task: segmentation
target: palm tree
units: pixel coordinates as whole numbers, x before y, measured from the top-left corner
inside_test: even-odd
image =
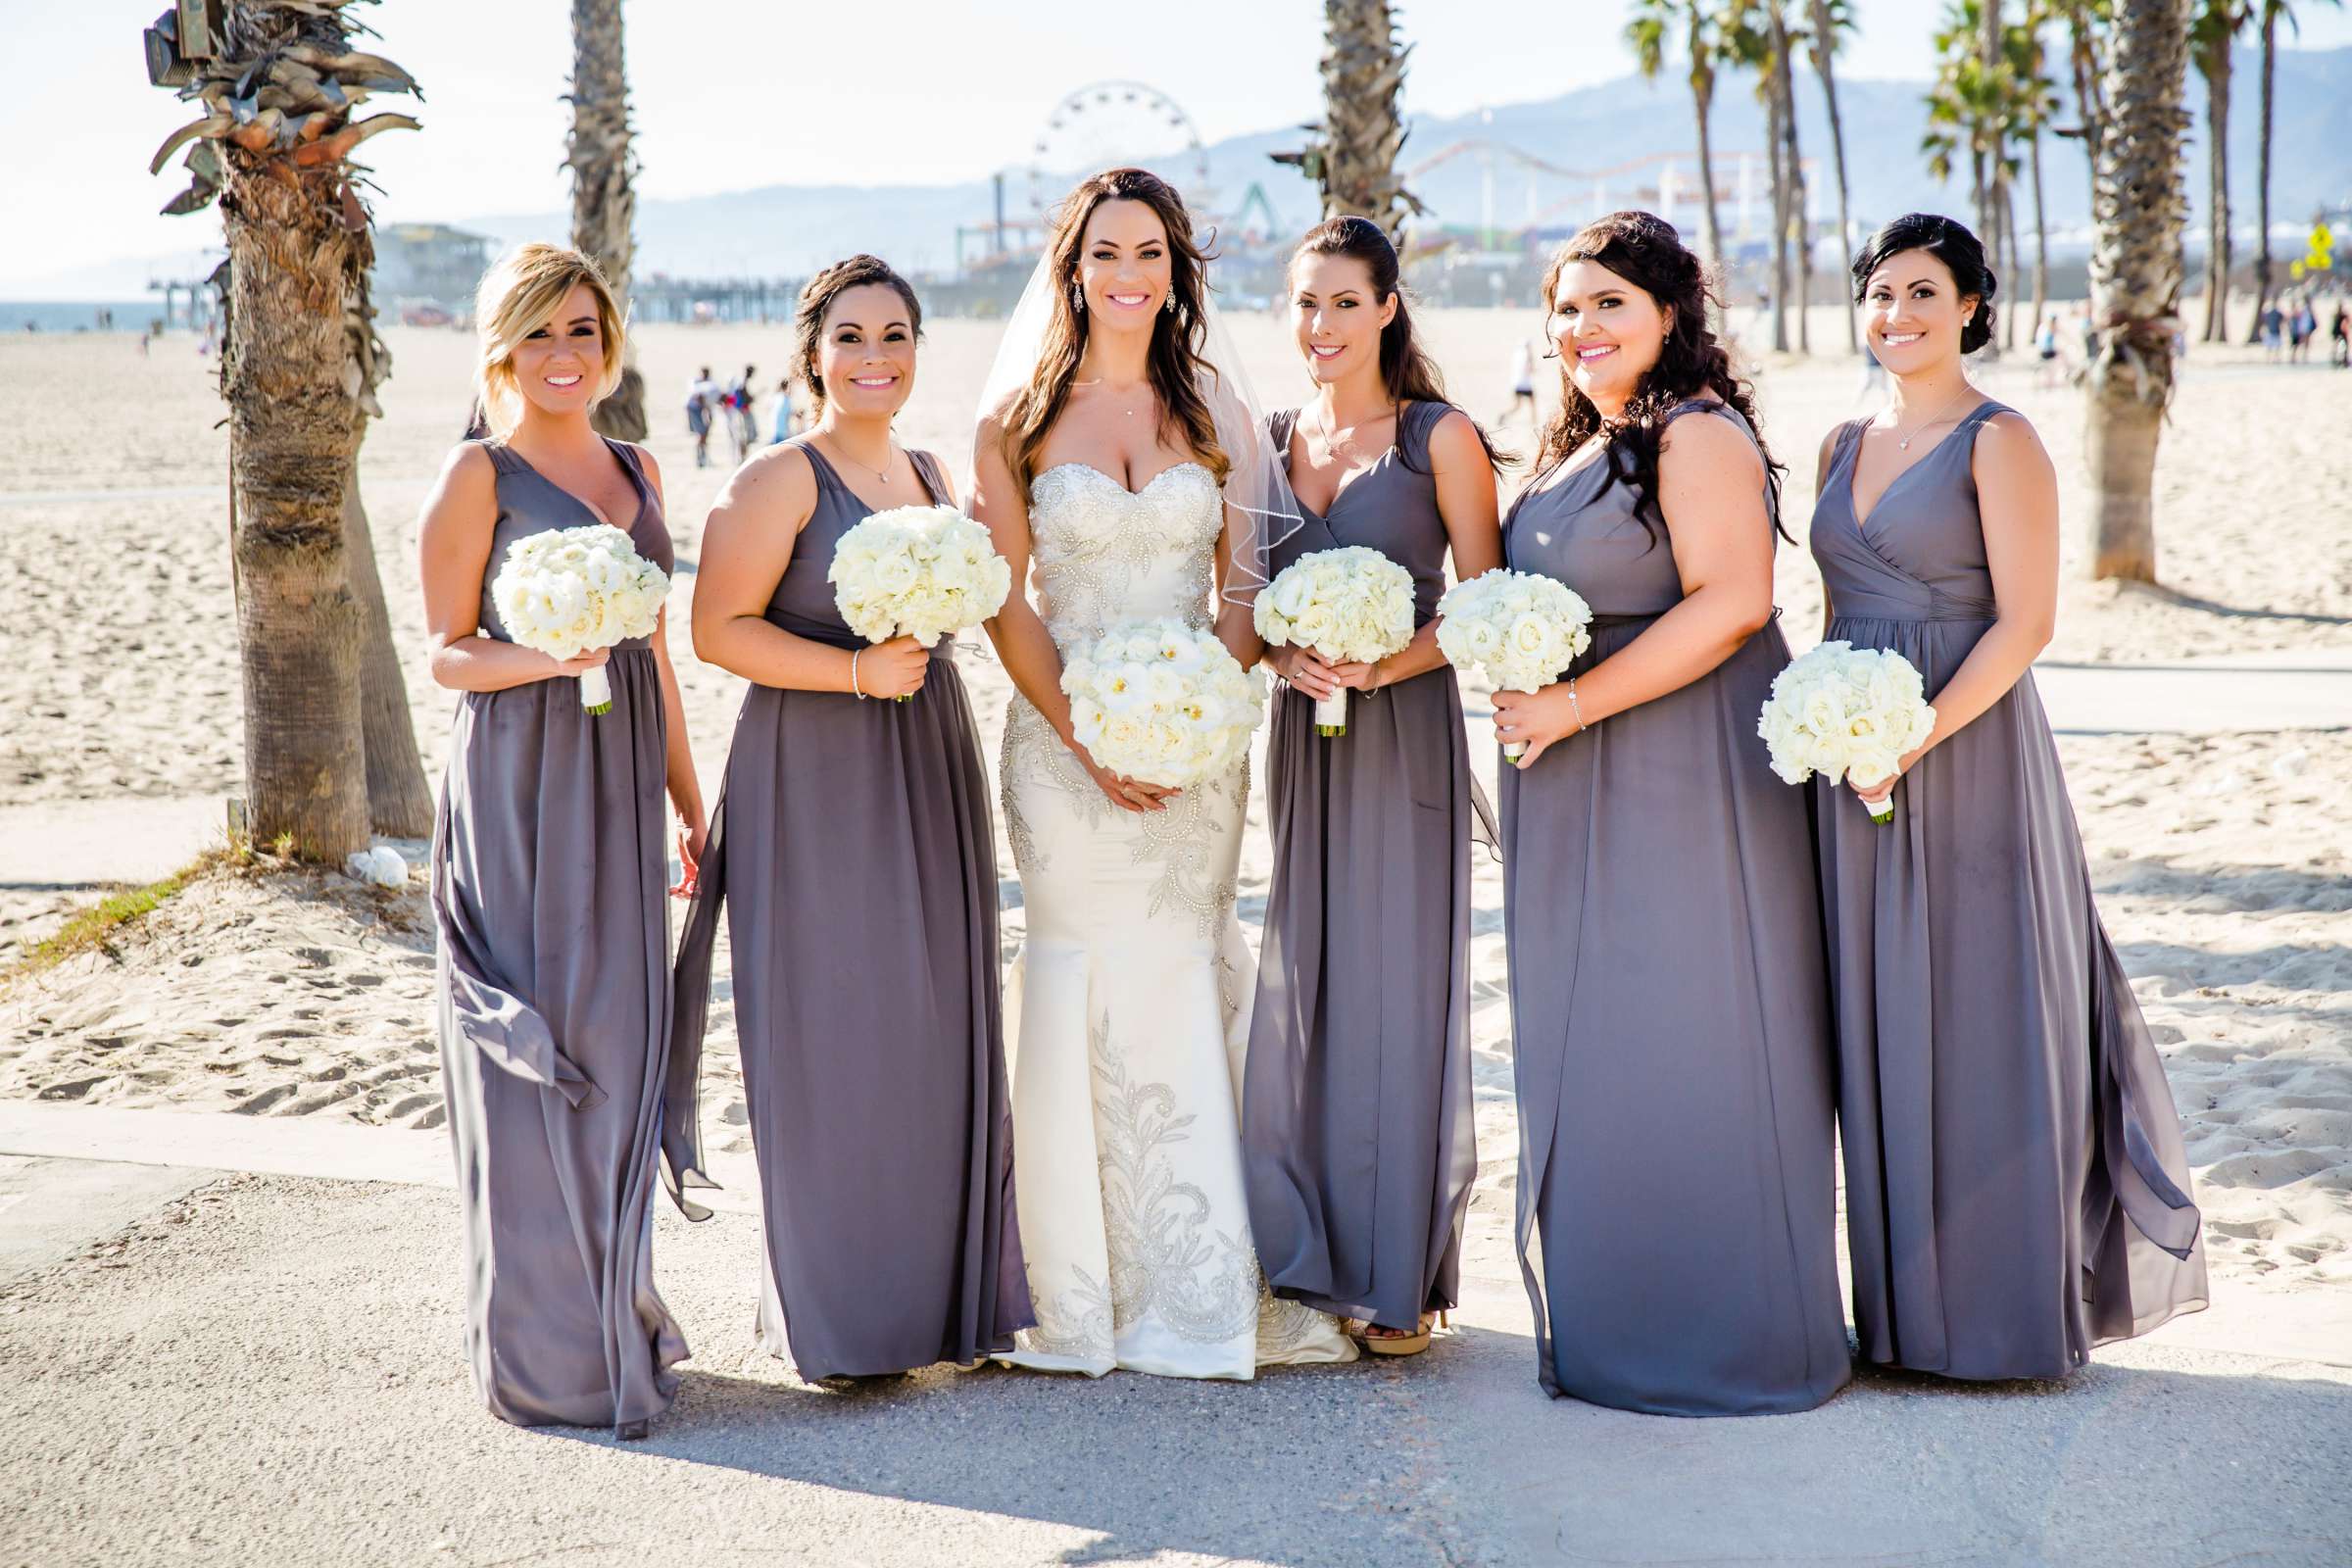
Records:
[[[1626,32],[1643,76],[1653,80],[1662,74],[1670,38],[1680,32],[1688,62],[1688,80],[1695,112],[1697,158],[1702,194],[1706,255],[1717,268],[1725,266],[1726,256],[1722,237],[1711,155],[1710,115],[1718,64],[1725,46],[1714,7],[1706,0],[1638,0]],[[1841,7],[1845,0],[1832,0]]]
[[[2025,20],[2008,29],[2008,59],[2012,105],[2009,123],[2026,144],[2032,188],[2035,251],[2033,272],[2033,319],[2037,330],[2045,312],[2048,283],[2047,223],[2041,157],[2041,138],[2058,107],[2056,84],[2047,74],[2043,33],[2052,18],[2050,0],[2027,0]]]
[[[2205,318],[2201,337],[2206,342],[2226,339],[2229,278],[2232,259],[2227,151],[2232,51],[2235,39],[2249,19],[2249,0],[2198,0],[2190,29],[2191,59],[2206,85],[2208,145],[2208,248],[2205,276]]]
[[[2068,32],[2067,53],[2078,123],[2056,130],[2057,135],[2081,140],[2091,179],[2095,183],[2099,151],[2107,117],[2100,74],[2104,33],[2111,22],[2112,0],[2041,0],[2050,16],[2064,21]]]
[[[230,411],[232,564],[241,643],[247,828],[258,841],[285,841],[302,857],[336,862],[370,837],[361,694],[368,618],[356,590],[346,516],[368,372],[355,346],[353,311],[364,311],[372,241],[349,156],[373,134],[417,123],[398,113],[354,120],[352,112],[373,92],[415,93],[416,83],[391,61],[350,49],[356,27],[342,8],[310,0],[225,0],[218,33],[181,38],[176,19],[200,8],[172,11],[147,37],[151,78],[205,106],[205,114],[169,136],[151,165],[154,172],[184,146],[192,184],[164,210],[188,214],[220,200],[227,247],[221,389]]]
[[[1855,241],[1851,223],[1848,181],[1839,104],[1835,80],[1833,61],[1844,35],[1856,26],[1849,0],[1809,0],[1809,39],[1811,58],[1823,88],[1832,139],[1838,207],[1839,258],[1849,258]],[[1852,311],[1843,312],[1850,353],[1858,348],[1857,329]]]
[[[625,314],[633,267],[634,175],[637,166],[631,143],[619,0],[573,0],[574,72],[568,100],[574,111],[565,159],[573,179],[572,245],[596,261]],[[631,356],[616,391],[597,407],[593,420],[601,432],[615,439],[643,442],[647,433],[643,381]]]
[[[2183,238],[2186,211],[2180,167],[2182,142],[2191,122],[2182,105],[2188,47],[2187,14],[2178,0],[2116,0],[2101,55],[2102,92],[2108,115],[2092,194],[2095,235],[2090,262],[2092,304],[2101,341],[2084,379],[2086,402],[2085,461],[2095,489],[2086,561],[2091,577],[2155,581],[2156,554],[2152,514],[2152,476],[2159,439],[2176,377],[2172,351],[2184,268]]]
[[[2299,36],[2299,23],[2294,15],[2292,0],[2257,0],[2260,6],[2261,60],[2258,198],[2259,225],[2255,272],[2257,299],[2254,316],[2254,332],[2259,333],[2261,316],[2271,303],[2272,260],[2270,247],[2274,88],[2277,28],[2282,19]],[[2343,0],[2324,0],[2328,4],[2340,6]]]
[[[1313,136],[1304,152],[1275,154],[1275,161],[1298,166],[1320,188],[1323,217],[1357,215],[1377,221],[1396,239],[1406,217],[1427,211],[1420,201],[1401,187],[1396,161],[1408,132],[1396,105],[1411,46],[1400,44],[1391,6],[1384,0],[1326,0],[1326,48],[1321,62],[1325,110],[1323,122],[1306,127]]]
[[[366,787],[370,823],[375,833],[401,838],[426,838],[433,832],[434,806],[419,756],[403,668],[394,644],[368,518],[363,503],[355,460],[344,496],[343,522],[354,594],[366,623],[361,665],[361,709]],[[368,419],[383,414],[374,393],[390,373],[390,356],[374,332],[374,311],[366,274],[345,318],[355,363],[359,366],[358,410],[353,443],[355,454],[364,444]]]
[[[1789,56],[1797,30],[1788,25],[1786,0],[1732,0],[1723,13],[1724,54],[1729,61],[1756,73],[1756,93],[1766,112],[1766,137],[1773,229],[1771,304],[1773,349],[1785,352],[1789,348],[1787,308],[1789,292],[1791,232],[1803,226],[1802,177],[1794,117]],[[1800,337],[1805,330],[1800,313]]]

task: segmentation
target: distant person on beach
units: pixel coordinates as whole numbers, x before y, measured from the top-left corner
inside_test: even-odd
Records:
[[[1531,428],[1538,427],[1539,417],[1534,381],[1535,371],[1535,355],[1530,343],[1522,339],[1514,344],[1511,365],[1511,398],[1505,409],[1494,421],[1497,429],[1515,415],[1524,412]]]
[[[2262,340],[2266,351],[2266,359],[2275,363],[2279,361],[2284,330],[2284,314],[2276,303],[2266,307],[2261,316]]]
[[[779,380],[776,391],[776,403],[770,444],[781,444],[795,432],[794,377],[788,374]]]
[[[1884,394],[1886,383],[1884,366],[1866,343],[1862,350],[1864,362],[1860,385],[1857,394],[1857,402]]]
[[[2064,372],[2061,357],[2058,318],[2054,313],[2046,318],[2036,334],[2035,346],[2040,368],[2036,384],[2044,389],[2062,384]]]
[[[2340,298],[2334,312],[2330,330],[2331,346],[2330,364],[2337,368],[2352,368],[2352,323],[2348,323],[2346,305]]]
[[[696,463],[698,467],[709,467],[708,444],[712,418],[723,394],[712,377],[710,368],[707,366],[700,368],[697,375],[690,383],[686,400],[686,413],[689,429],[695,438]]]
[[[742,462],[756,443],[755,404],[756,367],[747,365],[742,373],[727,389],[726,397],[736,460]]]
[[[2296,302],[2290,330],[2292,345],[2291,360],[2296,363],[2307,363],[2311,345],[2318,333],[2318,321],[2309,297],[2304,297]]]

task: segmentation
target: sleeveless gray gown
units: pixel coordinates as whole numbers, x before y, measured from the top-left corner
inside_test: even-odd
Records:
[[[1423,1312],[1456,1304],[1460,1232],[1476,1171],[1468,1012],[1469,849],[1476,800],[1455,672],[1445,665],[1370,695],[1351,693],[1345,736],[1317,736],[1311,698],[1283,685],[1275,696],[1269,744],[1269,824],[1275,858],[1247,1060],[1243,1135],[1252,1235],[1272,1291],[1320,1310],[1412,1331]],[[1275,552],[1272,571],[1311,553],[1349,545],[1376,549],[1414,575],[1417,626],[1431,619],[1444,587],[1447,541],[1427,454],[1430,434],[1451,406],[1414,402],[1399,413],[1396,443]],[[1295,412],[1269,418],[1276,449],[1287,453]]]
[[[1868,1359],[1965,1379],[2058,1378],[2084,1364],[2094,1345],[2137,1334],[2206,1302],[2205,1259],[2176,1110],[2152,1040],[2093,904],[2087,868],[2050,730],[2029,671],[1991,709],[1927,754],[1894,789],[1891,824],[1875,825],[1850,790],[1816,781],[1817,815],[1840,1061],[1840,1109],[1857,1330]],[[1812,524],[1811,545],[1831,597],[1829,638],[1900,653],[1920,670],[1932,700],[1996,615],[1972,469],[1975,430],[2006,408],[1987,401],[1889,486],[1864,526],[1854,514],[1851,484],[1860,424],[1841,428]]]
[[[1516,1239],[1537,1323],[1540,1379],[1547,1392],[1627,1409],[1683,1416],[1788,1412],[1821,1404],[1849,1379],[1849,1353],[1836,1271],[1831,1022],[1807,794],[1778,781],[1756,733],[1757,714],[1788,654],[1778,624],[1765,627],[1708,675],[1552,746],[1529,771],[1500,767],[1506,912],[1521,1141]],[[1503,530],[1507,564],[1563,580],[1593,607],[1592,646],[1566,673],[1584,671],[1627,646],[1684,596],[1669,543],[1643,530],[1629,481],[1608,481],[1606,457],[1515,503]],[[1720,403],[1687,403],[1678,416],[1744,420]],[[1542,1279],[1527,1254],[1532,1230],[1542,1233]]]
[[[972,714],[947,640],[940,642],[922,689],[906,702],[752,685],[745,696],[679,959],[679,1015],[663,1147],[676,1188],[702,1183],[695,1079],[704,1036],[718,906],[726,904],[745,1086],[761,1184],[766,1246],[759,1327],[762,1348],[789,1356],[804,1379],[891,1373],[1010,1349],[1013,1332],[1033,1322],[1017,1236],[998,959],[998,883],[986,788]],[[871,514],[817,451],[802,441],[820,493],[764,616],[800,636],[847,649],[864,646],[841,618],[827,574],[840,536]],[[934,499],[950,493],[933,458],[912,454]]]
[[[467,1258],[467,1346],[476,1387],[493,1414],[515,1424],[617,1425],[650,1418],[668,1407],[688,1347],[651,1280],[652,1199],[671,1011],[665,890],[665,725],[656,657],[644,639],[617,644],[607,666],[614,702],[606,715],[588,715],[567,677],[460,697],[432,844],[432,905],[438,940],[437,1016]],[[497,470],[498,516],[478,614],[480,635],[510,641],[488,590],[510,547],[522,536],[603,520],[503,445],[484,443]],[[630,529],[637,551],[668,571],[674,561],[662,510],[631,447],[608,442],[637,487],[641,509]]]

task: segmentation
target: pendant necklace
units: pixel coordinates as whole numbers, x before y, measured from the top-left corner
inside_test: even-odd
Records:
[[[1906,451],[1913,440],[1928,428],[1940,421],[1943,416],[1974,393],[1976,389],[1972,386],[1964,386],[1961,394],[1937,412],[1936,416],[1914,428],[1910,435],[1898,437],[1898,450]]]

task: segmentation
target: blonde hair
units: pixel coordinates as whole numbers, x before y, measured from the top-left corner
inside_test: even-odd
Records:
[[[547,324],[574,286],[585,285],[596,300],[604,364],[591,404],[604,400],[617,387],[623,370],[624,328],[613,293],[593,260],[576,251],[540,242],[525,243],[501,258],[483,277],[476,293],[475,318],[479,350],[475,372],[476,391],[485,423],[494,436],[503,440],[519,424],[523,400],[513,367],[513,352],[534,331]]]

